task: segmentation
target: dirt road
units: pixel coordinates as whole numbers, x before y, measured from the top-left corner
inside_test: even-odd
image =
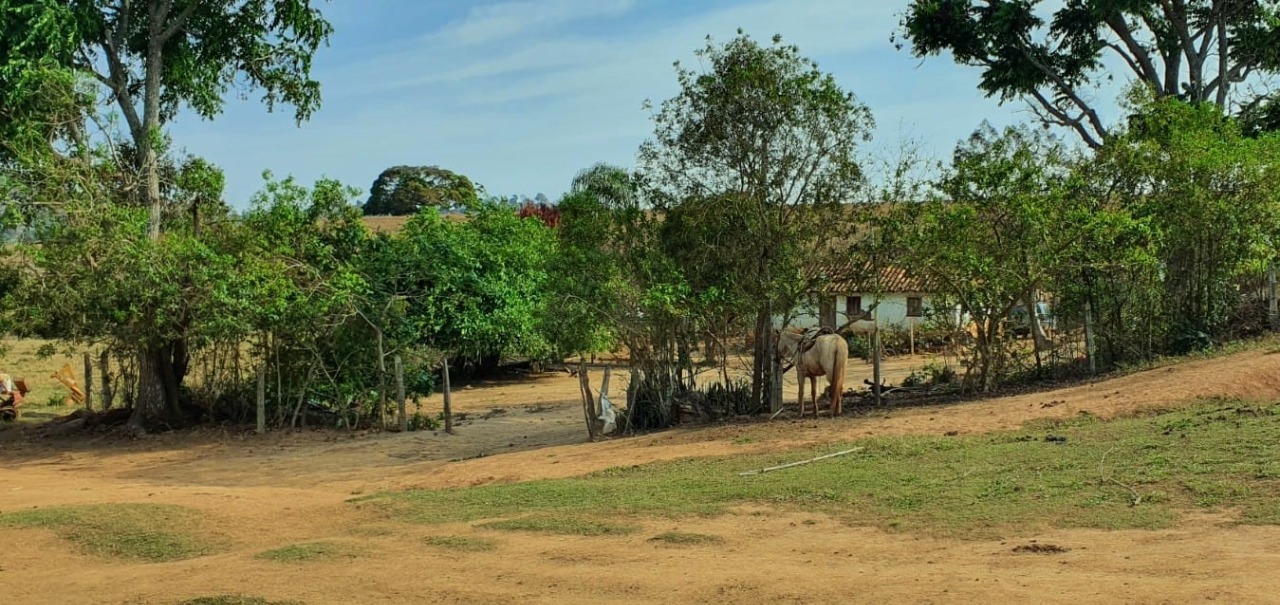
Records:
[[[459,393],[457,406],[471,416],[456,434],[355,435],[313,432],[250,436],[217,432],[157,436],[138,442],[33,442],[0,431],[0,512],[77,503],[149,502],[180,505],[202,511],[230,546],[218,554],[168,563],[138,563],[87,557],[46,530],[0,528],[0,603],[173,603],[196,596],[230,593],[321,603],[662,603],[698,601],[723,603],[930,602],[1280,602],[1280,527],[1242,527],[1223,523],[1230,511],[1187,518],[1177,529],[1165,531],[1058,530],[997,541],[950,541],[851,527],[820,516],[744,508],[718,518],[645,522],[645,531],[630,536],[564,537],[485,530],[465,525],[425,526],[390,524],[344,503],[354,495],[389,489],[460,486],[575,475],[618,465],[685,457],[771,451],[882,434],[977,432],[1014,428],[1030,419],[1090,413],[1105,416],[1176,406],[1198,397],[1280,398],[1280,355],[1258,351],[1217,359],[1196,361],[1062,390],[954,405],[891,410],[844,418],[700,427],[592,444],[584,443],[575,379],[567,376],[476,385]],[[358,555],[331,561],[284,563],[253,558],[265,549],[320,540],[347,546]],[[427,545],[427,535],[480,535],[496,541],[495,551],[458,552]],[[718,536],[723,542],[672,548],[648,539],[670,529]],[[1032,542],[1062,547],[1057,553],[1013,552]]]

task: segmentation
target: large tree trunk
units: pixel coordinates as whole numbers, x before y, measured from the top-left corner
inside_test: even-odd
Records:
[[[167,419],[169,408],[161,363],[164,350],[152,347],[138,351],[138,380],[135,400],[133,404],[133,409],[128,425],[142,430],[147,424]]]
[[[145,183],[145,202],[149,208],[148,235],[151,240],[159,240],[161,232],[162,204],[158,159],[153,138],[160,132],[160,99],[163,62],[163,41],[160,34],[163,30],[168,6],[154,1],[149,7],[149,42],[144,64],[143,109],[140,121],[133,108],[134,97],[117,91],[118,101],[130,119],[136,166]],[[138,391],[129,425],[139,429],[152,422],[167,419],[177,411],[177,386],[181,380],[174,372],[174,351],[172,346],[148,346],[138,352]],[[186,374],[185,346],[181,353],[181,371]]]

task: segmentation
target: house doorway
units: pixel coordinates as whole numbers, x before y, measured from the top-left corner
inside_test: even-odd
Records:
[[[826,329],[835,330],[836,326],[836,301],[834,296],[822,296],[819,302],[819,326]]]

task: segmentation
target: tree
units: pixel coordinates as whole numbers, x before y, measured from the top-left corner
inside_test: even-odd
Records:
[[[597,164],[578,173],[573,180],[569,190],[558,203],[557,254],[549,269],[548,293],[554,313],[548,313],[543,319],[543,329],[556,353],[561,356],[594,354],[611,349],[628,330],[631,313],[623,310],[642,276],[626,270],[625,265],[637,252],[626,234],[633,232],[635,213],[628,212],[636,201],[636,184],[631,174],[622,168],[605,164]]]
[[[219,114],[229,87],[261,91],[269,111],[279,104],[293,105],[298,122],[307,119],[320,103],[319,83],[310,78],[312,56],[333,30],[309,0],[239,0],[220,2],[197,0],[120,0],[66,3],[55,0],[6,0],[0,5],[6,17],[0,60],[0,85],[10,90],[1,101],[0,113],[16,121],[27,134],[43,132],[69,142],[72,156],[88,154],[88,130],[85,121],[93,95],[84,91],[84,79],[99,85],[123,116],[131,143],[111,150],[134,170],[116,194],[130,195],[148,210],[146,233],[151,240],[159,242],[166,204],[162,192],[163,127],[185,106],[208,120]],[[155,333],[139,340],[140,388],[133,421],[136,426],[176,410],[177,390],[182,384],[184,343],[166,340]],[[52,105],[38,96],[51,89],[62,101]],[[48,152],[58,155],[68,146],[51,145]],[[107,125],[100,129],[110,142],[113,130]]]
[[[952,164],[935,184],[939,195],[919,205],[905,206],[887,222],[890,238],[895,240],[899,261],[939,288],[940,302],[953,303],[972,320],[975,332],[974,357],[969,376],[975,387],[985,392],[992,389],[1009,370],[1012,351],[1000,327],[1020,301],[1032,310],[1039,291],[1046,288],[1054,271],[1062,265],[1065,255],[1090,227],[1089,219],[1071,215],[1073,201],[1065,197],[1069,158],[1059,142],[1033,129],[1010,127],[999,133],[986,124],[956,147]],[[1031,313],[1038,362],[1042,345],[1035,314]]]
[[[1100,116],[1090,91],[1111,78],[1116,61],[1129,77],[1153,91],[1157,98],[1170,97],[1193,103],[1212,103],[1224,111],[1256,112],[1258,107],[1271,101],[1270,92],[1247,88],[1250,77],[1280,73],[1280,3],[1266,0],[1068,0],[1047,19],[1039,9],[1040,0],[912,0],[902,21],[902,34],[915,56],[927,58],[949,50],[957,63],[983,69],[979,89],[1004,101],[1024,98],[1043,122],[1070,128],[1091,148],[1101,148],[1111,131]]]
[[[856,157],[859,144],[869,139],[872,122],[870,111],[791,45],[784,45],[778,36],[766,47],[741,33],[722,47],[710,41],[697,54],[707,69],[702,73],[676,66],[681,92],[664,102],[654,117],[656,135],[639,150],[640,172],[647,196],[659,209],[670,210],[691,200],[734,199],[745,221],[744,228],[732,235],[751,242],[750,253],[737,259],[749,267],[736,273],[751,277],[742,285],[746,295],[756,302],[756,344],[752,400],[757,405],[766,400],[774,372],[773,316],[789,312],[807,289],[800,267],[813,261],[831,235],[829,226],[863,181]],[[721,248],[710,246],[704,252],[714,256]]]
[[[1237,279],[1249,271],[1259,272],[1276,257],[1280,215],[1280,135],[1272,133],[1254,138],[1246,137],[1240,122],[1204,105],[1194,105],[1167,98],[1158,100],[1140,91],[1131,100],[1135,117],[1094,160],[1095,178],[1102,178],[1105,194],[1121,201],[1132,214],[1146,220],[1154,231],[1159,270],[1157,312],[1153,317],[1155,346],[1175,353],[1206,346],[1211,338],[1223,337],[1227,319],[1240,298]]]
[[[540,360],[549,351],[540,327],[547,302],[545,292],[547,266],[555,250],[554,233],[535,218],[522,219],[497,201],[479,204],[467,221],[447,221],[428,208],[411,218],[402,232],[379,251],[376,289],[399,296],[405,301],[405,314],[419,345],[429,347],[494,370],[502,355],[520,354]]]
[[[424,208],[452,209],[471,207],[478,202],[477,189],[467,177],[436,166],[396,166],[383,170],[371,187],[370,196],[363,208],[364,215],[415,215]]]

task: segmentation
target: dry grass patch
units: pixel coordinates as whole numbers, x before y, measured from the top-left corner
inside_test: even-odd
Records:
[[[329,542],[314,542],[289,545],[255,554],[256,559],[288,563],[324,561],[347,558],[357,558],[359,554],[358,550],[346,545]]]
[[[212,596],[199,597],[179,602],[175,605],[303,605],[302,601],[278,601],[270,600],[260,597],[240,595],[218,595]]]
[[[500,530],[586,536],[616,536],[634,534],[639,528],[635,526],[590,518],[536,515],[511,519],[494,521],[478,524],[477,527]]]
[[[46,529],[73,543],[84,553],[96,556],[158,562],[187,559],[212,553],[220,548],[220,540],[201,530],[202,518],[197,512],[180,506],[136,503],[122,503],[38,508],[0,515],[0,527]]]
[[[425,542],[429,545],[449,550],[468,552],[483,552],[497,550],[497,541],[489,538],[470,536],[443,535],[426,537]]]
[[[713,535],[696,533],[673,531],[658,534],[648,539],[649,541],[669,546],[690,546],[699,545],[720,544],[724,542],[723,538]]]

